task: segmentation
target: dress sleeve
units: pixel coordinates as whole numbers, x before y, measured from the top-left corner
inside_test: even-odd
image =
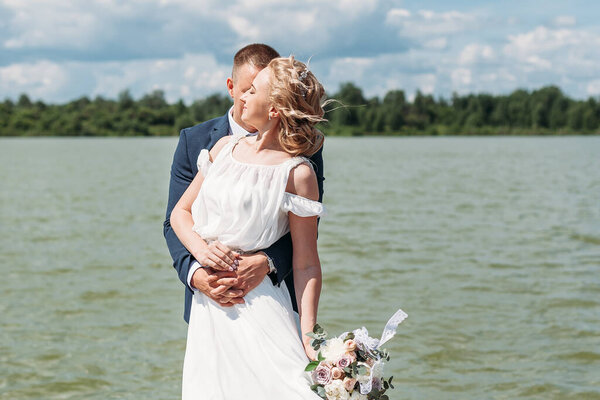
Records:
[[[202,173],[205,178],[212,164],[210,160],[210,155],[208,150],[207,149],[203,149],[200,153],[197,160],[197,166],[198,170]]]
[[[281,208],[286,212],[291,212],[301,217],[322,216],[326,215],[325,207],[319,202],[294,194],[285,191]]]

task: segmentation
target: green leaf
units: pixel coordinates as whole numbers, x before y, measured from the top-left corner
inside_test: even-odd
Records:
[[[312,361],[306,366],[305,371],[312,371],[317,368],[317,367],[319,364],[319,362],[317,361]]]
[[[378,399],[381,400],[389,400],[389,397],[387,395],[383,395]]]
[[[317,357],[318,361],[321,362],[319,361],[324,361],[325,359],[325,358],[319,350]]]
[[[315,338],[315,334],[313,332],[309,332],[304,334],[307,336],[313,338]]]
[[[324,342],[324,340],[316,338],[314,339],[312,339],[310,343],[314,350],[318,350]]]
[[[323,386],[318,386],[317,390],[317,394],[321,397],[325,399],[326,398],[326,394],[325,390]]]
[[[315,324],[315,326],[313,328],[313,333],[318,334],[323,333],[323,329],[319,324]]]
[[[365,375],[367,371],[367,368],[363,365],[361,365],[357,367],[358,374],[361,375]]]

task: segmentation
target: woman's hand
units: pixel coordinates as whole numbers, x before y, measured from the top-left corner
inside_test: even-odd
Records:
[[[213,241],[205,247],[193,254],[195,259],[203,266],[213,268],[214,270],[227,271],[235,271],[239,265],[238,257],[239,259],[240,257],[239,253],[233,251],[223,244],[218,241]]]
[[[309,343],[304,343],[304,349],[307,356],[311,361],[313,361],[317,360],[317,353]]]

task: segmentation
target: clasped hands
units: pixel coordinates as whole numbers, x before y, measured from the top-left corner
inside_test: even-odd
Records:
[[[266,254],[262,252],[242,255],[230,249],[225,245],[217,241],[213,241],[204,248],[193,255],[203,267],[195,271],[191,280],[191,285],[222,306],[229,307],[238,304],[244,303],[243,297],[261,283],[269,271],[269,267]]]

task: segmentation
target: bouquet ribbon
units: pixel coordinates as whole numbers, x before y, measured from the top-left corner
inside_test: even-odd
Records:
[[[398,325],[408,316],[402,309],[398,309],[387,322],[385,326],[380,339],[372,339],[370,345],[376,349],[378,349],[395,335]],[[360,394],[368,394],[372,389],[373,371],[374,373],[375,366],[381,362],[381,360],[377,360],[370,370],[370,375],[368,381],[360,384]],[[355,330],[354,333],[362,336],[368,338],[368,334],[366,328],[363,327],[361,330]]]
[[[394,314],[388,321],[385,326],[380,340],[377,348],[379,348],[388,341],[395,335],[398,325],[408,316],[402,309],[398,309]]]

